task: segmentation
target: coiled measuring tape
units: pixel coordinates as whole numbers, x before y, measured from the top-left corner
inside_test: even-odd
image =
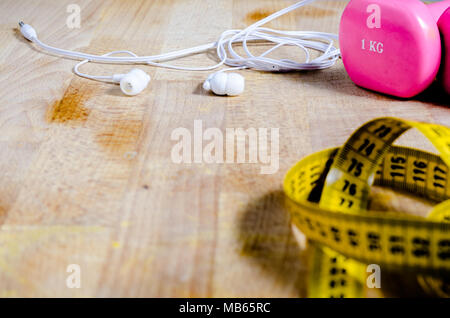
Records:
[[[363,297],[366,281],[368,264],[377,264],[381,269],[409,271],[418,275],[418,280],[424,285],[430,281],[440,291],[440,295],[448,296],[444,287],[446,283],[438,278],[448,276],[450,272],[450,165],[450,129],[443,126],[391,118],[379,118],[366,123],[355,132],[342,147],[323,151],[308,156],[292,167],[285,177],[284,186],[287,207],[291,214],[292,221],[312,243],[309,286],[309,297]],[[370,189],[372,185],[383,186],[426,198],[437,204],[426,218],[401,213],[368,211]],[[415,128],[431,141],[441,156],[411,148],[393,146],[393,142],[410,128]]]

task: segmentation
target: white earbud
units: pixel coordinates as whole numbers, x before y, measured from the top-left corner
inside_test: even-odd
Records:
[[[131,70],[125,74],[115,74],[111,76],[99,76],[86,74],[79,71],[79,68],[83,65],[90,62],[90,60],[83,60],[74,66],[73,72],[79,76],[94,80],[114,83],[119,84],[121,89],[123,93],[127,95],[132,96],[136,95],[143,91],[147,86],[151,78],[147,73],[139,69],[135,68]],[[120,51],[115,51],[104,54],[103,57],[109,57],[115,54],[128,54],[136,58],[136,55],[132,52],[124,50]]]
[[[235,73],[218,72],[209,76],[207,80],[203,83],[203,89],[207,91],[211,91],[217,95],[222,95],[235,96],[239,95],[244,91],[245,85],[245,81],[244,77],[239,74]]]
[[[151,78],[150,75],[139,69],[135,68],[126,74],[115,74],[112,81],[120,83],[120,87],[123,93],[127,95],[132,96],[136,95],[143,91],[147,86]]]

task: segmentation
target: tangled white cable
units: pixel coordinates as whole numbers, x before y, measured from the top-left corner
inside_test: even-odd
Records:
[[[218,41],[195,47],[158,55],[148,56],[139,56],[129,51],[116,51],[101,55],[97,55],[61,49],[47,45],[39,40],[36,31],[29,25],[20,22],[21,31],[24,37],[33,42],[42,49],[54,54],[84,60],[74,67],[75,74],[89,79],[119,83],[124,74],[118,74],[111,76],[93,76],[79,72],[78,68],[88,62],[127,63],[144,64],[178,70],[189,71],[208,71],[216,69],[225,64],[235,69],[251,68],[263,71],[283,71],[324,69],[333,66],[340,55],[340,50],[335,47],[333,42],[339,39],[336,34],[310,31],[280,31],[262,27],[265,24],[281,16],[316,0],[304,0],[277,12],[257,22],[242,30],[228,30],[222,33]],[[166,61],[172,60],[193,54],[205,52],[212,49],[216,49],[219,60],[217,64],[205,67],[186,67],[162,63]],[[283,46],[297,46],[305,52],[306,58],[302,63],[287,59],[278,60],[268,57],[268,55]],[[273,43],[273,47],[258,55],[252,55],[247,43],[255,41]],[[233,45],[241,43],[246,56],[241,56],[234,50]],[[309,48],[323,53],[319,56],[311,60]],[[110,56],[119,53],[126,53],[131,57],[117,56]],[[146,83],[138,88],[147,86],[149,79]],[[148,77],[141,77],[145,82]]]

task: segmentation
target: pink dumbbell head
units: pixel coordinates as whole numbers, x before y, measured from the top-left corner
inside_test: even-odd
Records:
[[[441,60],[441,43],[437,20],[440,16],[450,5],[450,0],[444,1],[428,7],[419,0],[351,0],[347,6],[342,17],[340,27],[340,46],[344,65],[351,79],[359,86],[387,94],[405,98],[411,97],[423,91],[430,85],[437,75]]]
[[[443,52],[441,68],[443,85],[446,92],[450,94],[450,8],[448,8],[440,18],[438,24],[441,34],[443,40],[442,42],[443,48]]]

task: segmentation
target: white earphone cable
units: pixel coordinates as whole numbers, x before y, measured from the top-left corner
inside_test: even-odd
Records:
[[[34,29],[28,25],[20,24],[23,35],[42,49],[50,53],[83,60],[74,67],[74,73],[80,76],[94,80],[113,81],[113,76],[95,76],[84,74],[79,71],[80,66],[89,62],[148,64],[153,66],[186,71],[208,71],[216,69],[225,64],[235,69],[253,68],[258,70],[269,71],[316,70],[331,67],[340,56],[340,50],[334,46],[334,41],[338,40],[338,35],[329,33],[309,31],[282,31],[260,27],[263,25],[281,16],[316,0],[303,0],[277,12],[257,22],[242,30],[228,30],[222,33],[218,41],[190,48],[152,56],[138,56],[134,53],[129,51],[116,51],[101,55],[97,55],[61,49],[50,46],[40,41]],[[220,62],[214,65],[205,67],[186,67],[167,64],[163,62],[207,51],[215,48]],[[267,56],[284,45],[291,46],[297,46],[305,52],[305,61],[301,63],[286,59],[277,60]],[[275,45],[258,56],[253,55],[248,47],[248,43],[253,41],[273,43]],[[233,45],[241,43],[246,56],[241,56],[234,50]],[[320,51],[321,55],[311,60],[309,49]],[[131,55],[131,57],[117,56],[110,55],[124,53]]]
[[[89,60],[84,60],[75,65],[73,70],[75,74],[81,77],[88,78],[88,79],[102,81],[116,83],[116,81],[114,81],[114,76],[95,76],[86,74],[79,71],[79,67],[89,62]],[[124,50],[120,50],[122,51],[115,51],[104,54],[103,56],[108,56],[116,54],[128,54],[134,57],[137,57],[137,55],[130,51]]]

